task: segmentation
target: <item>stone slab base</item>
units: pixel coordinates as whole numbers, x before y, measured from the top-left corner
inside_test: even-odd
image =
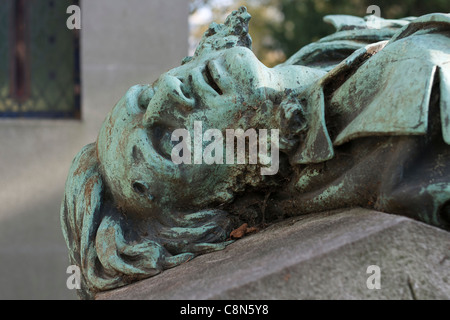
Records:
[[[185,299],[189,300],[202,299],[450,299],[450,233],[407,218],[363,209],[354,209],[315,214],[289,219],[241,239],[230,245],[225,250],[199,256],[184,264],[153,277],[122,288],[98,294],[96,299]],[[376,268],[367,270],[370,265],[379,267],[379,289],[375,289],[378,274]]]

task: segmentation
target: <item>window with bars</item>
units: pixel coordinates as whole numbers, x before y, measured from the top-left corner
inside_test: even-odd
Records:
[[[0,5],[0,117],[67,118],[80,119],[80,63],[79,30],[75,29],[71,30],[67,28],[66,22],[69,16],[66,12],[69,5],[79,5],[79,0],[1,0]]]

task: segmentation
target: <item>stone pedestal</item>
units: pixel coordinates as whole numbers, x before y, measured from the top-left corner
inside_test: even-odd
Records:
[[[173,269],[167,270],[156,276],[122,288],[98,294],[96,299],[291,299],[450,299],[450,233],[407,218],[363,209],[356,208],[350,210],[329,212],[288,219],[237,241],[222,251],[203,255]],[[376,281],[376,271],[368,270],[368,266],[378,266],[380,271],[380,289],[369,289]]]

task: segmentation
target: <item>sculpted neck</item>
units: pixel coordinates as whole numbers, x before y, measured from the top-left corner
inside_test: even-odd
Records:
[[[277,87],[278,91],[284,91],[289,89],[296,90],[300,92],[310,86],[324,76],[326,72],[321,70],[303,66],[293,65],[283,65],[283,66],[271,68],[270,71],[273,81],[272,85]]]

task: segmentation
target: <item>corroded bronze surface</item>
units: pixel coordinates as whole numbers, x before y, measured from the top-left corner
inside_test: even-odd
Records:
[[[61,210],[61,220],[71,262],[82,268],[82,298],[91,298],[96,292],[115,288],[158,273],[187,261],[199,254],[222,249],[234,239],[276,220],[291,216],[333,209],[358,206],[390,213],[405,215],[445,229],[449,228],[450,216],[450,16],[445,14],[432,14],[415,19],[381,21],[379,30],[364,28],[364,19],[335,16],[325,17],[338,28],[336,33],[302,49],[285,63],[268,69],[252,53],[248,25],[250,17],[244,7],[230,15],[224,24],[212,24],[205,34],[194,56],[184,59],[182,65],[167,72],[151,85],[136,85],[128,91],[106,118],[96,142],[83,148],[74,160],[67,179],[65,195]],[[259,134],[258,162],[242,164],[221,161],[216,152],[226,148],[218,142],[227,130],[251,129]],[[174,152],[173,133],[184,129],[194,140],[193,162],[177,164],[173,161]],[[267,165],[261,151],[262,133],[274,130],[280,135],[265,136],[271,147],[272,161],[278,161],[274,174],[260,174]],[[197,141],[198,134],[210,129],[215,143],[213,162],[204,163],[201,151],[208,150],[208,140]],[[182,140],[183,159],[190,142]]]

